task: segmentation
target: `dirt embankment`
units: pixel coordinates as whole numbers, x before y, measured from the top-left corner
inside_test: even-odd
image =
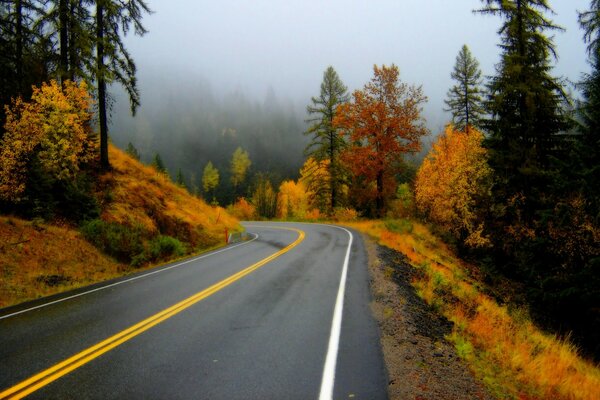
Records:
[[[474,378],[468,367],[458,356],[453,346],[443,337],[452,331],[452,323],[438,314],[419,297],[411,285],[411,281],[417,272],[405,259],[404,255],[391,249],[377,245],[367,236],[363,234],[369,255],[369,264],[373,297],[372,308],[380,326],[382,347],[389,376],[388,392],[391,399],[413,399],[417,400],[434,399],[492,399],[482,384]]]

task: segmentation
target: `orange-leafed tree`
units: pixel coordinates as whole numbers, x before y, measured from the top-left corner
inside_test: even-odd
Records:
[[[484,234],[483,218],[481,209],[490,195],[491,181],[491,170],[487,162],[487,151],[482,146],[483,134],[472,127],[466,132],[457,131],[450,124],[437,140],[418,171],[415,183],[415,196],[417,207],[430,219],[471,247],[479,247],[488,245],[489,241]]]
[[[14,101],[11,107],[6,107],[5,134],[0,145],[0,198],[13,202],[18,202],[26,188],[30,165],[34,162],[49,178],[61,181],[74,180],[83,165],[91,161],[94,157],[95,142],[92,136],[90,125],[91,114],[90,110],[91,100],[85,82],[77,83],[66,80],[62,86],[52,80],[49,84],[44,84],[39,88],[34,87],[31,102],[26,102],[19,98]]]
[[[427,99],[420,86],[409,85],[399,80],[399,68],[395,65],[378,67],[374,65],[374,78],[362,89],[355,91],[351,102],[339,106],[333,124],[344,134],[348,136],[349,145],[342,158],[356,179],[362,181],[365,187],[373,187],[377,216],[384,216],[386,191],[393,192],[395,188],[386,188],[387,185],[394,185],[394,179],[388,179],[398,172],[396,167],[404,154],[420,151],[420,138],[428,133],[421,115],[421,106]]]

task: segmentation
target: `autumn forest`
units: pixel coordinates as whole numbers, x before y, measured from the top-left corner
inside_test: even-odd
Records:
[[[303,221],[415,220],[426,225],[463,259],[476,266],[484,282],[492,287],[499,302],[527,308],[537,326],[574,342],[589,360],[600,360],[600,0],[590,0],[588,10],[580,12],[581,40],[586,43],[590,70],[572,87],[551,71],[557,55],[552,36],[561,29],[552,22],[551,0],[482,1],[477,13],[498,25],[499,62],[491,76],[484,76],[477,59],[466,44],[457,54],[444,106],[451,116],[443,132],[429,132],[422,110],[428,99],[420,83],[403,81],[401,64],[374,65],[370,80],[356,90],[349,89],[333,65],[326,68],[302,118],[278,99],[258,105],[239,95],[226,107],[208,98],[191,110],[194,119],[155,112],[135,128],[117,138],[111,139],[111,93],[124,93],[116,104],[126,99],[133,115],[145,101],[138,88],[136,63],[122,40],[128,32],[143,36],[146,32],[142,18],[152,12],[146,1],[22,0],[0,2],[0,214],[74,227],[107,253],[125,263],[138,265],[163,259],[158,254],[186,254],[185,247],[216,244],[207,236],[182,235],[168,223],[158,224],[160,232],[139,225],[131,226],[105,213],[115,196],[105,176],[117,174],[111,158],[111,142],[187,193],[240,220],[269,219]],[[211,131],[206,141],[177,133],[185,129]],[[126,163],[118,154],[119,165]],[[429,136],[432,144],[423,146]]]

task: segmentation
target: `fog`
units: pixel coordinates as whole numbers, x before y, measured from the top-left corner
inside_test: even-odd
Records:
[[[443,101],[452,82],[450,75],[457,54],[463,44],[467,44],[481,65],[484,75],[492,75],[499,56],[497,31],[501,22],[500,18],[472,13],[484,3],[477,0],[380,0],[362,1],[318,0],[254,1],[232,0],[147,0],[154,13],[143,20],[149,33],[143,37],[127,36],[126,43],[138,66],[139,84],[142,92],[141,123],[128,117],[128,106],[117,93],[117,101],[113,109],[112,139],[121,146],[134,139],[144,152],[156,151],[169,141],[155,139],[157,135],[193,135],[201,143],[204,134],[200,126],[194,127],[194,119],[207,110],[219,108],[222,115],[214,132],[230,127],[225,116],[229,101],[242,98],[260,109],[274,96],[289,125],[281,130],[302,137],[304,110],[311,97],[318,94],[323,71],[331,64],[351,91],[360,88],[371,78],[373,64],[397,64],[403,81],[422,86],[430,101],[424,106],[424,116],[432,133],[438,133],[449,120]],[[575,82],[588,70],[582,32],[577,25],[577,10],[588,8],[589,0],[555,0],[549,2],[557,14],[550,17],[567,31],[553,33],[559,57],[553,73]],[[288,150],[294,154],[290,159],[294,169],[301,160],[304,138],[287,143],[299,147]],[[170,129],[156,127],[157,113],[162,108],[161,119],[171,112],[176,116]],[[175,132],[186,113],[190,113],[186,132]],[[178,149],[168,159],[172,169],[177,162]],[[217,123],[215,118],[205,115],[205,119]],[[197,160],[202,166],[207,160]],[[254,128],[260,131],[260,122]]]

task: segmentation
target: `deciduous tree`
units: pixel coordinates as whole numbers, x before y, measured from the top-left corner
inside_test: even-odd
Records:
[[[55,81],[51,82],[33,90],[32,101],[26,102],[18,97],[7,111],[6,132],[0,146],[0,198],[14,202],[19,201],[28,181],[28,168],[34,159],[46,175],[58,181],[74,180],[83,165],[90,162],[93,158],[95,146],[89,123],[91,116],[90,111],[91,99],[84,82],[77,84],[66,80],[62,87]]]
[[[232,156],[230,170],[231,168],[231,182],[234,188],[234,191],[237,192],[237,188],[245,181],[251,162],[248,152],[244,150],[239,146],[234,152]]]
[[[202,183],[204,192],[207,196],[212,194],[214,198],[214,191],[219,184],[219,173],[218,169],[213,166],[212,162],[209,161],[206,165],[203,171]]]
[[[483,134],[473,128],[465,132],[459,131],[448,125],[444,134],[439,137],[426,157],[418,171],[415,183],[415,197],[418,208],[433,221],[460,240],[464,240],[467,245],[475,247],[487,245],[489,241],[483,232],[483,223],[484,219],[480,209],[487,201],[489,194],[491,182],[491,170],[487,163],[487,152],[482,146]]]
[[[363,89],[355,91],[351,102],[339,106],[333,124],[348,137],[349,146],[343,155],[346,164],[355,176],[369,182],[375,182],[376,215],[380,217],[384,215],[386,190],[394,192],[395,187],[386,189],[386,183],[394,180],[385,178],[395,174],[394,168],[403,154],[415,152],[420,149],[420,138],[428,133],[421,115],[421,106],[427,99],[420,87],[409,85],[400,81],[398,67],[394,65],[388,67],[384,65],[380,68],[374,65],[374,78]]]

